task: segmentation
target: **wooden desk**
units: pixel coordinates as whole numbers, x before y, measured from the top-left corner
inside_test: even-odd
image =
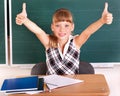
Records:
[[[104,75],[98,74],[92,74],[94,75],[88,74],[90,75],[71,75],[67,77],[75,78],[79,79],[84,80],[84,82],[68,86],[55,89],[52,90],[52,92],[47,92],[31,95],[34,96],[109,96],[109,88],[108,86],[105,78]],[[30,96],[27,94],[10,94],[12,95],[8,95],[11,96]]]

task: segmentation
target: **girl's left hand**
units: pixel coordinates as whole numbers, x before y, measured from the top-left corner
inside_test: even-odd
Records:
[[[102,22],[105,24],[111,24],[113,20],[112,12],[111,14],[108,10],[108,3],[106,1],[105,6],[105,7],[102,14]]]

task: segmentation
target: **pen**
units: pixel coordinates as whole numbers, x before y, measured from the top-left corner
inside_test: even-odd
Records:
[[[51,92],[51,90],[47,84],[46,82],[46,86],[49,92]]]
[[[58,85],[46,82],[48,83],[45,84],[56,86],[58,86]]]

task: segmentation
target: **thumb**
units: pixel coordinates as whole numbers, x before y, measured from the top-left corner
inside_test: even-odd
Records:
[[[109,13],[108,10],[108,3],[106,1],[105,6],[103,12],[103,14]]]
[[[25,13],[26,15],[26,3],[23,3],[22,8],[22,13]]]

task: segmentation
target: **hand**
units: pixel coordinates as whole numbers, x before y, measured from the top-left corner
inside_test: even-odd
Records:
[[[16,24],[21,25],[26,21],[27,17],[26,7],[26,3],[23,3],[22,8],[22,12],[17,15],[16,18]]]
[[[111,24],[113,20],[113,18],[112,13],[109,13],[108,8],[108,3],[106,1],[105,6],[105,7],[102,14],[102,22],[106,24]]]

